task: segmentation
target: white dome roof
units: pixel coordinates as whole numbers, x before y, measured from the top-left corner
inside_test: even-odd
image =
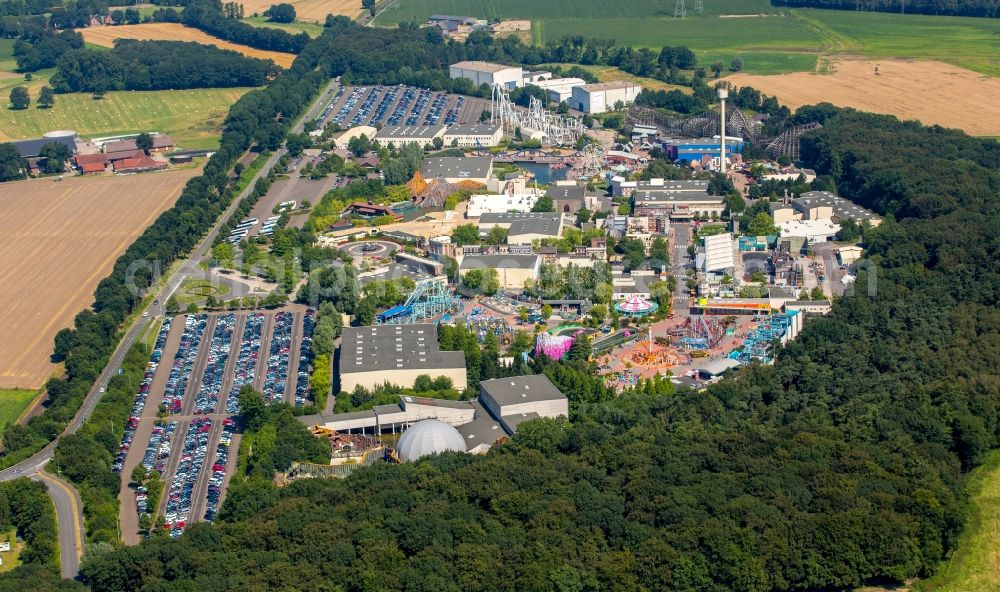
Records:
[[[460,433],[452,426],[442,421],[434,419],[428,419],[417,422],[404,431],[397,444],[397,453],[401,461],[413,461],[425,456],[450,451],[466,452],[466,448],[464,440]]]

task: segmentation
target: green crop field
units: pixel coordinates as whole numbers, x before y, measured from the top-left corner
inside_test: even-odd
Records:
[[[102,100],[94,100],[88,93],[57,94],[54,108],[40,110],[33,104],[28,110],[16,111],[6,108],[0,109],[0,141],[38,137],[45,132],[58,129],[71,129],[86,137],[103,136],[154,130],[169,133],[180,147],[187,149],[209,148],[216,147],[223,120],[230,106],[249,89],[244,88],[204,89],[169,91],[121,91],[108,93]],[[36,77],[28,86],[33,100],[43,83]]]
[[[60,129],[73,129],[86,138],[154,130],[170,134],[178,145],[186,149],[217,148],[222,123],[230,106],[249,89],[243,88],[180,90],[176,91],[122,91],[108,93],[104,99],[95,100],[87,93],[58,94],[53,109],[38,109],[34,103],[42,86],[48,84],[54,69],[40,71],[33,74],[31,81],[25,81],[24,76],[14,73],[15,63],[12,56],[13,40],[0,39],[0,141],[38,137],[45,132]],[[11,88],[21,85],[27,86],[33,102],[29,109],[21,111],[9,110],[8,96]]]
[[[16,390],[0,389],[0,431],[4,428],[15,421],[37,395],[38,391],[17,389]]]
[[[375,23],[385,25],[411,20],[424,21],[429,14],[455,14],[491,19],[532,19],[532,39],[539,45],[570,35],[614,39],[621,45],[658,48],[667,45],[686,45],[697,53],[702,66],[720,60],[727,65],[737,54],[744,59],[746,72],[764,74],[815,70],[819,55],[842,54],[939,60],[987,74],[1000,76],[1000,19],[926,16],[811,9],[778,9],[765,0],[704,0],[704,12],[698,15],[689,1],[687,19],[673,19],[674,3],[627,0],[609,4],[600,0],[554,0],[546,3],[529,0],[400,0],[400,8],[382,12]]]
[[[258,16],[260,17],[250,17],[242,19],[243,22],[259,27],[264,27],[280,29],[293,34],[297,34],[301,32],[305,32],[314,38],[319,36],[324,31],[324,27],[320,24],[303,22],[281,23],[269,22],[266,17]]]

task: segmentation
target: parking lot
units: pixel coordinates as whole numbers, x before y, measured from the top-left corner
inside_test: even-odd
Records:
[[[488,100],[404,86],[361,86],[357,87],[341,87],[321,114],[321,127],[332,124],[347,128],[363,125],[378,127],[385,125],[428,125],[478,122],[481,111],[490,109]]]
[[[224,498],[225,488],[234,469],[240,437],[238,426],[238,393],[243,386],[252,385],[270,401],[304,406],[310,398],[308,385],[311,339],[315,313],[300,306],[277,311],[183,315],[166,319],[156,337],[154,348],[123,436],[114,466],[122,476],[120,520],[126,544],[139,542],[139,521],[144,513],[163,517],[172,536],[179,536],[189,523],[214,519]],[[148,471],[159,471],[165,488],[157,507],[152,508],[146,491],[128,488],[133,469],[141,463]]]

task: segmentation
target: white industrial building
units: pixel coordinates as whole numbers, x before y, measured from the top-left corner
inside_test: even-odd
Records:
[[[703,271],[707,273],[712,272],[724,272],[731,269],[735,266],[734,253],[734,242],[731,233],[723,233],[721,234],[704,237],[705,253]]]
[[[343,328],[339,370],[341,389],[349,393],[357,386],[371,389],[386,382],[407,388],[412,387],[417,377],[421,375],[449,377],[457,390],[465,389],[467,382],[464,352],[442,351],[438,348],[436,324],[412,324],[408,325],[386,325]]]
[[[459,270],[460,275],[464,277],[467,272],[474,269],[493,269],[497,272],[501,290],[520,292],[524,287],[526,279],[537,280],[540,272],[542,257],[537,255],[521,254],[506,254],[504,255],[465,255],[462,259]]]
[[[492,446],[515,433],[521,422],[538,418],[568,417],[568,399],[543,375],[529,375],[481,381],[478,399],[468,401],[458,401],[435,399],[403,395],[397,404],[379,405],[369,410],[325,416],[302,416],[299,420],[310,426],[317,425],[339,432],[390,433],[403,432],[395,448],[400,461],[413,461],[425,456],[451,451],[474,453],[485,453]]]
[[[572,89],[586,85],[586,81],[580,78],[556,78],[554,79],[532,81],[530,84],[537,86],[547,92],[550,101],[558,103],[564,101],[569,102],[572,96]]]
[[[470,199],[466,213],[467,218],[478,218],[487,213],[530,212],[540,196],[533,194],[500,194],[498,195],[472,195]]]
[[[513,66],[481,61],[464,61],[451,65],[449,69],[450,78],[454,79],[463,78],[471,80],[477,87],[483,84],[492,85],[497,84],[509,90],[523,86],[523,77],[522,68],[518,66]]]
[[[809,243],[820,242],[825,242],[834,240],[836,234],[840,229],[840,225],[832,222],[829,218],[823,219],[793,220],[776,223],[782,238],[789,237],[801,237],[806,239]]]
[[[410,143],[414,143],[421,147],[432,144],[435,138],[443,138],[446,129],[445,125],[431,125],[393,126],[387,125],[378,131],[374,137],[384,148],[393,145],[398,148]]]
[[[443,135],[444,146],[449,146],[463,148],[493,147],[499,144],[503,136],[501,125],[486,123],[473,123],[469,124],[456,124],[449,127]]]
[[[589,114],[598,114],[613,110],[616,103],[621,102],[624,106],[632,103],[642,90],[641,86],[628,81],[614,81],[589,84],[572,88],[569,104],[573,108]]]

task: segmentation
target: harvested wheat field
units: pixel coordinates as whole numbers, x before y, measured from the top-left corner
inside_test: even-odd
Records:
[[[353,19],[358,17],[363,11],[360,0],[288,0],[296,10],[296,21],[324,23],[326,15],[343,15]],[[241,0],[246,17],[255,14],[263,14],[271,5],[277,3],[273,0]]]
[[[212,36],[197,29],[191,28],[175,23],[148,23],[146,24],[84,28],[79,30],[86,42],[113,48],[115,39],[163,40],[168,41],[193,41],[235,51],[251,57],[270,59],[280,66],[286,68],[292,64],[296,56],[289,53],[261,50],[228,42]]]
[[[0,265],[4,280],[0,286],[0,388],[39,388],[55,369],[49,360],[55,334],[61,329],[70,326],[75,315],[92,304],[95,287],[111,270],[115,261],[135,239],[164,211],[172,206],[187,180],[200,173],[199,169],[189,169],[125,176],[91,177],[70,177],[60,182],[50,178],[0,184]]]
[[[796,73],[770,76],[738,74],[724,78],[738,86],[749,85],[767,94],[776,95],[781,102],[793,109],[802,105],[826,102],[867,111],[894,115],[905,120],[918,120],[923,123],[961,129],[971,135],[984,136],[1000,136],[1000,100],[1000,79],[936,61],[833,59],[826,74]],[[879,75],[874,74],[878,65]]]

